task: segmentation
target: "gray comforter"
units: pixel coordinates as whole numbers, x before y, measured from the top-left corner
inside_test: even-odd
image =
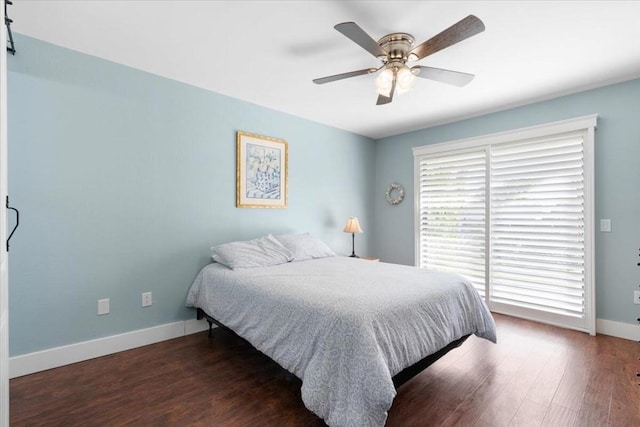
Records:
[[[331,426],[383,426],[396,393],[391,376],[468,333],[496,342],[494,321],[486,306],[469,281],[459,275],[422,270],[412,267],[341,257],[331,257],[261,268],[234,270],[215,263],[206,266],[197,276],[188,294],[187,305],[200,308],[227,326],[302,380],[302,399],[306,407],[321,417]]]

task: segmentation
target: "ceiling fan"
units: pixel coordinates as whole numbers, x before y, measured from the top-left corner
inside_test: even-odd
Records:
[[[434,53],[464,40],[483,31],[485,27],[482,21],[474,15],[470,15],[428,40],[414,47],[414,37],[406,33],[393,33],[386,35],[377,41],[372,38],[354,22],[346,22],[337,24],[334,28],[383,62],[379,68],[370,68],[314,79],[314,83],[323,84],[343,79],[382,71],[376,79],[376,85],[379,96],[376,105],[389,104],[393,99],[394,92],[403,93],[411,89],[415,82],[415,77],[419,77],[459,86],[467,85],[475,76],[471,74],[420,65],[407,66],[408,62],[420,60]]]

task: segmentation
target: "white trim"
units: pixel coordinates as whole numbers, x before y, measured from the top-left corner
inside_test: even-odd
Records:
[[[207,323],[203,320],[199,321],[191,319],[125,333],[49,349],[27,354],[11,357],[9,361],[9,376],[13,378],[103,356],[155,343],[199,332],[208,329]]]
[[[414,178],[413,192],[414,198],[414,208],[413,206],[414,219],[413,223],[414,225],[413,233],[414,239],[414,267],[420,267],[420,239],[416,237],[420,232],[420,192],[420,157],[415,155],[415,149],[414,151],[414,170],[413,174]]]
[[[432,144],[412,148],[414,157],[416,157],[441,151],[448,151],[478,147],[489,143],[494,144],[505,142],[509,142],[544,136],[551,134],[556,134],[592,128],[596,128],[597,122],[597,113],[585,116],[544,124],[523,128],[463,139]]]
[[[590,283],[590,291],[585,293],[585,311],[589,314],[585,321],[585,326],[588,328],[591,335],[595,335],[597,331],[596,302],[596,277],[595,270],[596,264],[595,253],[595,158],[595,123],[585,130],[584,141],[584,181],[585,225],[585,264],[584,268],[585,280],[585,284]],[[597,120],[596,116],[593,120]]]
[[[8,109],[7,102],[7,31],[3,27],[0,33],[0,47],[3,51],[0,55],[0,201],[2,205],[0,209],[0,256],[0,427],[9,427],[10,397],[9,381],[10,377],[9,370],[9,313],[8,290],[8,256],[5,241],[7,237],[7,211],[4,205],[8,189],[7,127],[8,123],[7,114]],[[4,7],[1,13],[3,24],[5,21],[5,12]]]
[[[630,340],[637,341],[640,339],[640,325],[637,325],[614,321],[603,319],[597,319],[596,326],[597,333]]]
[[[184,321],[184,336],[200,332],[208,329],[208,325],[205,319],[197,320],[192,319]],[[214,323],[213,328],[217,327]]]

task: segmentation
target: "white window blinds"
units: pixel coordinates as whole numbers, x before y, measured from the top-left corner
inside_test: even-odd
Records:
[[[420,189],[420,267],[443,271],[457,272],[468,276],[483,297],[485,292],[486,208],[486,151],[482,149],[469,152],[449,154],[421,158],[419,165]]]
[[[593,149],[596,115],[562,122],[466,140],[414,148],[416,179],[416,263],[423,268],[455,272],[468,277],[493,311],[522,317],[595,333],[593,266]]]
[[[582,318],[584,311],[584,290],[585,232],[583,136],[575,133],[520,143],[500,144],[491,148],[491,298],[493,302],[509,304]]]

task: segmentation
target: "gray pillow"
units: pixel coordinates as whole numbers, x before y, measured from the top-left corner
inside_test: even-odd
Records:
[[[212,258],[215,262],[225,265],[232,269],[239,269],[270,266],[286,263],[293,259],[293,254],[271,235],[247,241],[239,241],[222,244],[211,248],[213,253]]]
[[[336,255],[324,242],[308,233],[298,234],[278,235],[274,237],[287,249],[293,254],[293,261],[300,261],[312,259],[336,256]]]

